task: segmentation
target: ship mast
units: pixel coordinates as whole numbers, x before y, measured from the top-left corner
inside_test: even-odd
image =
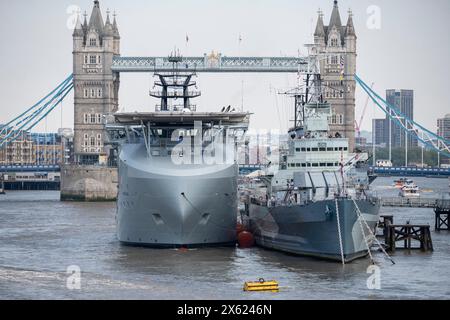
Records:
[[[320,56],[316,55],[310,55],[308,58],[308,71],[298,74],[303,77],[303,83],[297,87],[286,92],[279,93],[293,97],[295,101],[294,104],[294,125],[289,131],[290,134],[295,133],[297,137],[302,137],[305,133],[305,106],[308,106],[309,109],[314,108],[314,104],[318,108],[322,108],[328,103],[324,102],[322,88],[323,90],[322,80],[320,72],[319,59]]]
[[[160,105],[157,106],[156,111],[168,112],[166,111],[179,112],[196,111],[196,106],[190,104],[190,99],[202,96],[200,91],[191,91],[190,88],[198,86],[196,82],[191,79],[197,75],[194,73],[184,73],[180,72],[179,66],[183,59],[180,54],[173,54],[167,59],[172,64],[173,72],[165,73],[156,73],[155,76],[159,78],[159,82],[155,82],[155,87],[161,88],[159,91],[150,91],[150,96],[152,97],[161,99]],[[169,105],[169,100],[177,100],[182,99],[183,103],[179,105]]]

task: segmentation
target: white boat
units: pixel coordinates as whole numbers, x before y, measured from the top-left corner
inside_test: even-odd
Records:
[[[414,183],[413,180],[406,178],[401,178],[399,179],[394,181],[394,186],[397,188],[401,189],[406,185],[412,185]]]
[[[418,186],[414,184],[408,184],[404,186],[403,186],[401,190],[399,195],[402,197],[419,197],[420,195],[420,190]]]

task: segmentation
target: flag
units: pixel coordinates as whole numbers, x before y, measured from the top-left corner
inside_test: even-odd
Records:
[[[243,35],[239,34],[239,42],[240,44],[243,40],[242,36]]]
[[[190,39],[189,38],[188,34],[186,34],[186,43],[188,43]]]

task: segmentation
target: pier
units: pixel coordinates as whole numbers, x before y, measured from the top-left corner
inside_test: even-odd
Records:
[[[449,223],[450,208],[447,206],[441,206],[441,205],[440,201],[435,209],[435,230],[437,231],[446,230],[450,230]]]
[[[394,223],[394,219],[393,215],[381,215],[380,218],[380,220],[378,224],[378,228],[383,230],[382,236],[385,237],[387,234],[387,229],[388,225],[392,225]]]
[[[425,208],[439,208],[443,210],[450,210],[450,199],[426,198],[420,198],[422,197],[414,198],[392,197],[385,197],[380,199],[382,206],[387,207],[402,207]]]
[[[415,225],[407,223],[403,225],[388,224],[386,227],[387,233],[385,237],[386,246],[388,251],[395,252],[396,249],[398,249],[397,244],[398,242],[403,241],[403,249],[411,250],[414,249],[419,249],[425,252],[430,252],[434,251],[431,237],[430,226],[428,225]],[[413,247],[413,241],[419,244],[419,247]]]

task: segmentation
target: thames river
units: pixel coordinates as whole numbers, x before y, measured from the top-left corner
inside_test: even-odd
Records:
[[[379,252],[373,253],[380,268],[380,289],[369,290],[367,286],[369,259],[361,259],[344,267],[338,263],[321,261],[257,248],[247,249],[223,248],[188,250],[161,250],[123,246],[117,241],[115,233],[115,203],[60,203],[58,192],[10,192],[0,197],[0,299],[404,299],[450,299],[450,276],[447,269],[450,264],[450,231],[434,232],[434,213],[432,209],[382,208],[382,214],[394,214],[395,223],[406,223],[431,224],[434,253],[397,250],[393,257],[395,266]],[[280,293],[245,293],[242,289],[245,281],[254,281],[260,278],[279,281]],[[435,197],[441,191],[448,191],[449,179],[413,178],[421,188],[423,196]],[[394,196],[399,192],[392,187],[393,178],[378,178],[373,185],[379,195]],[[73,283],[74,276],[66,272],[72,265],[80,272]]]

